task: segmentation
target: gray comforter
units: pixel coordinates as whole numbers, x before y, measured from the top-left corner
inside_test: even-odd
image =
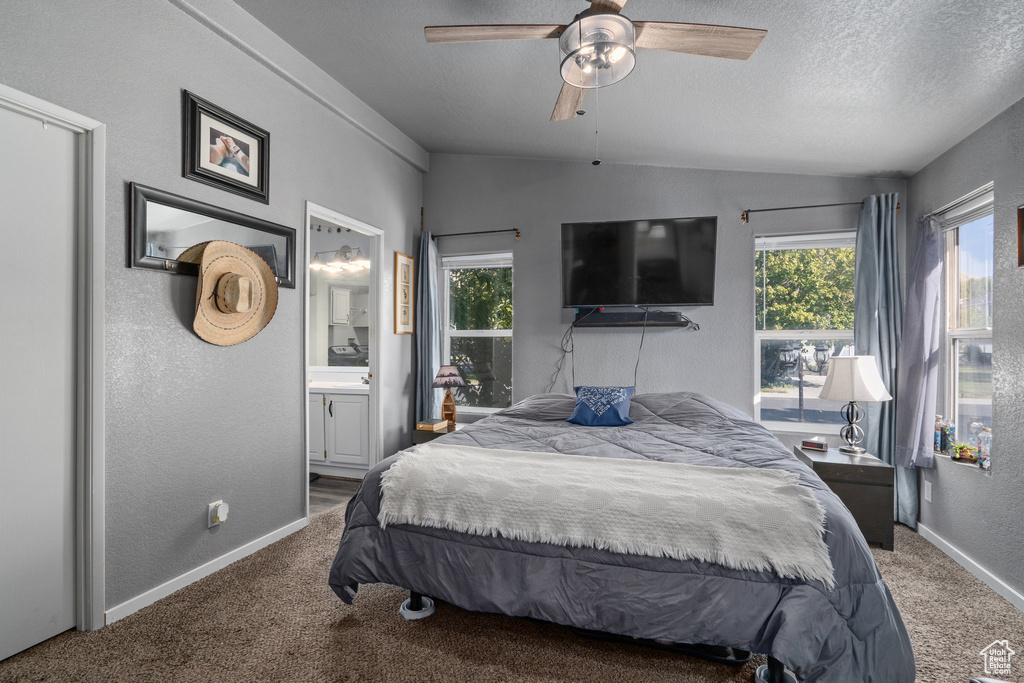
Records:
[[[728,405],[694,393],[642,394],[634,397],[629,414],[634,423],[623,427],[582,427],[564,422],[575,404],[572,395],[541,394],[444,437],[449,443],[518,450],[568,453],[601,457],[637,458],[715,466],[772,468],[795,472],[826,510],[826,537],[838,586],[829,592],[820,582],[783,579],[773,573],[736,570],[712,563],[620,554],[589,548],[573,548],[406,525],[379,527],[380,477],[397,456],[382,461],[369,472],[346,510],[346,525],[328,582],[341,599],[351,605],[359,583],[389,583],[443,600],[468,610],[531,617],[582,628],[646,638],[734,647],[775,656],[803,681],[901,683],[915,679],[915,666],[909,638],[895,604],[849,511],[821,480],[766,429]]]

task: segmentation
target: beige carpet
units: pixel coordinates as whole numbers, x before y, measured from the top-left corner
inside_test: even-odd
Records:
[[[632,645],[610,644],[578,638],[565,628],[530,620],[472,614],[442,603],[434,616],[422,622],[406,623],[396,613],[405,592],[389,586],[363,586],[354,607],[345,607],[326,586],[326,575],[340,535],[343,508],[339,507],[313,518],[309,527],[96,633],[68,632],[0,663],[0,681],[595,681],[750,682],[758,658],[739,670]],[[920,537],[904,527],[897,527],[896,552],[875,551],[876,557],[900,607],[914,643],[920,682],[965,683],[983,670],[978,652],[993,640],[1006,638],[1024,659],[1024,616]],[[1014,662],[1015,681],[1024,668]]]

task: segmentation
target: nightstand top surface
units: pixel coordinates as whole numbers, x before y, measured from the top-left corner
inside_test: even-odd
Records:
[[[887,464],[874,455],[866,454],[845,454],[834,448],[830,448],[827,452],[819,452],[794,446],[794,451],[798,455],[802,455],[817,464],[840,465],[851,465],[869,467],[879,467],[892,469],[892,465]]]
[[[463,427],[463,423],[455,423],[454,427],[450,427],[449,431],[442,431],[428,430],[414,429],[414,431],[419,431],[423,432],[432,433],[444,434],[459,430]]]

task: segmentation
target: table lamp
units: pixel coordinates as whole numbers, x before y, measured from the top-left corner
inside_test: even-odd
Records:
[[[466,385],[455,365],[441,366],[431,387],[436,389],[445,388],[446,392],[442,405],[442,410],[441,419],[449,421],[449,429],[453,428],[456,420],[456,408],[454,400],[451,393],[451,387],[465,387]]]
[[[886,389],[878,372],[874,356],[834,356],[829,359],[828,372],[819,398],[827,400],[849,401],[840,411],[847,424],[840,430],[840,436],[849,444],[839,449],[842,453],[855,454],[863,454],[866,450],[858,445],[863,439],[864,433],[858,424],[866,414],[857,402],[878,402],[891,400],[891,396]]]

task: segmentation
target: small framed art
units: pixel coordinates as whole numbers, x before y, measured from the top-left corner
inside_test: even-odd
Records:
[[[183,91],[183,176],[265,203],[269,203],[269,133],[262,129],[187,91]]]
[[[1017,219],[1018,217],[1018,227],[1017,231],[1018,241],[1018,267],[1024,267],[1024,204],[1018,207]]]
[[[395,251],[395,334],[414,334],[414,287],[413,283],[414,271],[414,258]]]

